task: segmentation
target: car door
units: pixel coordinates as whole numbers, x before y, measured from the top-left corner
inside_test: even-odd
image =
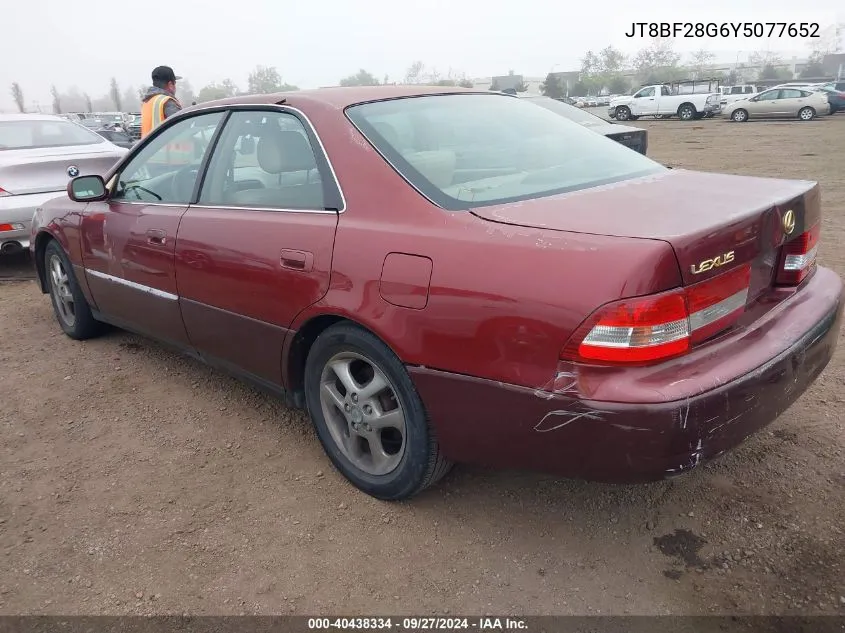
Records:
[[[107,186],[110,193],[106,201],[87,205],[81,225],[82,251],[87,280],[98,310],[109,321],[177,345],[188,345],[188,340],[180,313],[174,263],[176,235],[180,220],[194,194],[198,172],[208,144],[224,115],[221,111],[186,117],[164,127],[149,139],[110,180]]]
[[[262,383],[279,386],[282,382],[281,355],[288,328],[298,313],[323,297],[328,290],[335,232],[344,205],[341,192],[314,130],[302,114],[289,108],[274,106],[234,110],[223,129],[209,162],[197,203],[190,206],[182,219],[176,241],[176,272],[183,318],[192,346],[209,361],[235,369]]]
[[[648,114],[653,114],[656,110],[655,88],[653,86],[642,89],[634,95],[634,99],[632,103],[632,110],[635,116],[642,116]]]
[[[779,93],[779,89],[774,89],[763,92],[753,98],[749,104],[748,110],[750,115],[758,117],[771,117],[776,115],[778,105],[776,103]]]
[[[798,111],[806,105],[806,99],[803,91],[792,88],[787,89],[780,89],[778,97],[775,102],[776,106],[775,114],[780,117],[792,117],[797,116]]]
[[[658,114],[676,114],[677,106],[671,98],[672,94],[668,86],[661,86],[659,93],[654,100],[653,113]]]

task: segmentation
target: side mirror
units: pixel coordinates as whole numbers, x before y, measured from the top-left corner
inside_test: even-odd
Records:
[[[256,145],[254,137],[251,136],[241,137],[240,147],[239,152],[243,155],[252,155],[256,149]]]
[[[67,193],[70,199],[77,202],[87,202],[100,201],[106,199],[108,193],[103,178],[98,175],[88,175],[75,177],[68,184],[67,189]]]

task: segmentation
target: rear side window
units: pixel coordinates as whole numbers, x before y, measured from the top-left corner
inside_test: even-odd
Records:
[[[0,121],[0,150],[27,149],[50,147],[73,146],[103,143],[102,137],[77,124],[63,120],[52,120],[34,119],[30,120]]]
[[[362,104],[347,108],[347,116],[406,180],[436,204],[451,211],[551,195],[662,172],[665,168],[642,155],[557,113],[538,107],[529,100],[494,94],[457,94],[414,97]]]
[[[324,210],[326,206],[323,184],[315,153],[303,124],[292,114],[267,111],[235,111],[229,119],[212,156],[199,199],[199,204],[215,206],[278,209]]]

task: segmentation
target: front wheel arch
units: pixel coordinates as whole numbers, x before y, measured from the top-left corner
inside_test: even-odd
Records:
[[[46,272],[44,264],[44,256],[46,249],[50,242],[56,240],[48,231],[40,231],[35,239],[34,254],[34,259],[38,283],[42,294],[47,294],[49,291],[46,280]]]

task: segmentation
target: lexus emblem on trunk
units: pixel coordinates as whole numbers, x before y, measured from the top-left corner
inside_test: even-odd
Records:
[[[69,177],[74,178],[78,176],[80,172],[79,171],[78,167],[72,165],[67,168],[67,173]]]
[[[795,227],[795,216],[793,210],[790,209],[785,212],[782,218],[782,224],[784,232],[788,235],[794,231]]]

